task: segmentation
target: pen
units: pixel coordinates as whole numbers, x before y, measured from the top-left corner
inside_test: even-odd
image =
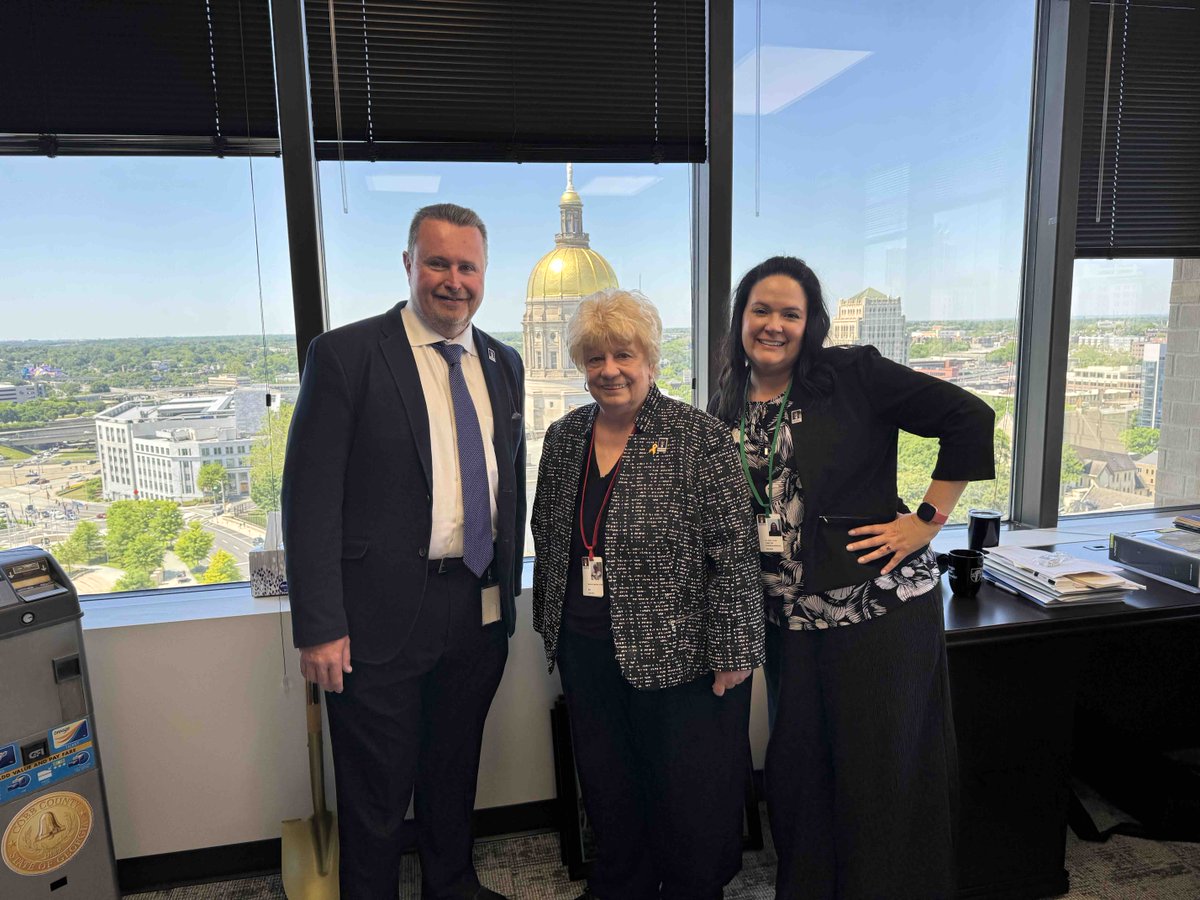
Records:
[[[989,578],[987,580],[989,584],[1003,592],[1015,597],[1024,599],[1023,595],[1015,589]]]

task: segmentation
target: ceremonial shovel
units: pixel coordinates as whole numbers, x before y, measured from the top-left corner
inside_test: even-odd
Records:
[[[325,798],[324,767],[320,689],[317,685],[305,682],[310,780],[314,815],[306,819],[291,819],[282,822],[282,882],[287,900],[339,900],[338,864],[339,854],[336,817],[326,809]]]

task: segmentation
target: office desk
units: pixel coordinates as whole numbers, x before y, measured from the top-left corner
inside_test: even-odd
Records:
[[[1067,892],[1070,883],[1064,864],[1075,710],[1080,695],[1081,675],[1100,646],[1133,645],[1155,632],[1154,626],[1200,632],[1200,596],[1130,572],[1128,576],[1148,589],[1127,595],[1126,602],[1049,610],[985,584],[976,599],[953,599],[946,582],[942,583],[952,697],[960,760],[961,824],[958,854],[960,897],[1002,900],[1055,896]],[[1108,560],[1104,543],[1095,541],[1050,546],[1078,556]]]

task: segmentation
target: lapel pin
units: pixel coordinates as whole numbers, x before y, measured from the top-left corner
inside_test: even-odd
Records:
[[[667,452],[668,442],[666,439],[654,442],[647,451],[653,455],[664,453]]]
[[[490,361],[495,362],[496,360],[496,354],[494,348],[488,348],[488,357]]]
[[[796,409],[791,411],[790,416],[790,420],[791,424],[800,424],[803,420],[802,410]]]

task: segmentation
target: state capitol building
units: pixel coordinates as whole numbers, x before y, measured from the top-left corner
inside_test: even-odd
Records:
[[[573,184],[573,165],[567,164],[567,185],[560,199],[560,228],[554,239],[555,247],[540,258],[529,276],[522,326],[526,384],[525,415],[528,457],[534,467],[540,456],[542,440],[548,425],[572,409],[593,402],[584,385],[584,378],[572,362],[567,351],[566,326],[582,299],[598,291],[618,287],[617,276],[612,266],[602,255],[590,247],[589,238],[583,227],[583,203]]]

